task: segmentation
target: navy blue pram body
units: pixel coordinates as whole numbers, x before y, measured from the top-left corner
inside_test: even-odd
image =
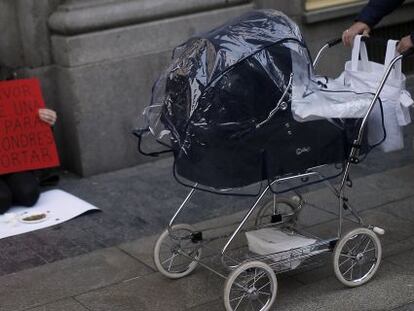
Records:
[[[277,11],[252,11],[214,30],[190,39],[176,50],[173,63],[155,85],[151,107],[148,118],[152,133],[162,140],[166,138],[174,151],[176,175],[199,184],[217,189],[236,188],[245,186],[264,180],[272,180],[278,176],[299,173],[308,168],[326,164],[342,162],[347,156],[352,138],[355,120],[320,120],[305,122],[296,122],[291,110],[291,94],[293,66],[293,59],[300,59],[305,70],[312,74],[311,59],[299,29],[288,17]]]

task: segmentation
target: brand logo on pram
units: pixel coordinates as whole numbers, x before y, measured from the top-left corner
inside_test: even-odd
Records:
[[[311,151],[311,147],[309,146],[305,147],[299,148],[296,149],[296,153],[297,155],[301,155],[301,154],[306,152],[307,153]]]

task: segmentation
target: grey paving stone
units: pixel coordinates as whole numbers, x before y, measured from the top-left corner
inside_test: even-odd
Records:
[[[383,258],[385,258],[403,253],[414,249],[414,237],[409,237],[409,238],[387,244],[386,247],[383,247]]]
[[[114,248],[110,248],[93,252],[93,253],[64,260],[43,266],[0,277],[0,291],[1,311],[13,311],[22,310],[31,307],[40,306],[52,301],[75,295],[122,281],[129,278],[145,275],[152,272],[152,271],[126,254]]]
[[[302,284],[309,284],[317,282],[332,277],[334,274],[333,266],[332,253],[327,253],[327,254],[319,256],[313,260],[317,261],[316,266],[317,267],[313,267],[302,269],[295,270],[285,273]]]
[[[413,311],[414,309],[414,303],[412,303],[410,304],[405,305],[395,308],[396,309],[392,309],[392,311]]]
[[[396,201],[383,207],[381,207],[381,210],[392,216],[397,217],[414,222],[414,196],[401,200]]]
[[[324,223],[309,227],[305,228],[306,231],[322,239],[328,239],[336,237],[338,233],[338,220],[336,219]],[[352,229],[357,227],[358,226],[354,223],[345,219],[344,218],[342,228],[343,232],[346,232]]]
[[[414,273],[414,264],[413,266],[414,260],[414,250],[412,249],[407,251],[396,254],[392,256],[389,256],[386,260],[395,264],[401,267],[407,271],[407,273]]]
[[[326,200],[325,197],[321,196],[320,193],[317,194],[313,192],[313,193],[305,195],[305,199],[309,204],[305,205],[299,215],[298,219],[299,223],[306,227],[315,225],[324,222],[337,218],[335,217],[337,216],[320,209],[321,207],[328,211],[332,210],[332,206],[330,206],[329,200]],[[318,198],[313,200],[308,197],[313,196]]]
[[[55,228],[50,228],[50,230],[41,230],[34,232],[28,237],[26,241],[28,241],[31,249],[35,251],[40,257],[44,259],[48,262],[52,262],[57,260],[80,255],[87,252],[79,245],[71,240],[70,237],[65,234],[64,230],[61,230],[62,227],[57,227]]]
[[[414,223],[405,219],[397,217],[387,212],[388,206],[378,208],[361,213],[361,216],[367,224],[379,227],[385,229],[385,235],[381,236],[381,239],[386,243],[391,240],[397,242],[412,236],[414,236]]]
[[[110,311],[151,310],[155,311],[191,310],[202,310],[208,306],[214,306],[218,308],[209,310],[224,310],[222,300],[224,280],[204,269],[199,269],[189,276],[178,280],[169,280],[157,273],[146,276],[85,294],[75,298],[90,310]],[[282,276],[278,278],[279,287],[281,288],[280,293],[284,295],[301,286],[298,282],[293,279],[286,276]]]
[[[406,167],[387,171],[382,174],[374,174],[357,179],[353,181],[353,188],[346,188],[346,194],[352,205],[357,211],[361,211],[374,208],[379,206],[411,197],[413,195],[412,188],[414,177],[414,167],[408,166]],[[305,201],[311,203],[304,208],[303,212],[302,223],[306,226],[311,226],[338,217],[328,213],[338,213],[338,200],[329,189],[323,188],[304,194]],[[398,171],[404,171],[407,176],[403,181],[398,178]],[[310,205],[328,212],[315,213],[309,206]],[[408,176],[412,175],[411,180]]]
[[[397,179],[407,184],[414,183],[414,173],[413,171],[414,167],[411,163],[411,165],[407,165],[400,168],[402,169],[392,170],[387,171],[387,176],[396,178]],[[412,157],[412,150],[409,150],[409,151]]]
[[[406,274],[406,271],[392,264],[384,263],[380,268],[373,280],[363,286],[351,289],[345,287],[334,277],[328,278],[315,283],[300,287],[296,291],[292,291],[286,295],[279,295],[275,306],[275,310],[336,310],[341,311],[386,310],[390,310],[405,303],[412,301],[414,296],[414,274]]]
[[[12,273],[18,271],[22,269],[26,269],[38,266],[46,263],[46,260],[38,255],[37,253],[30,248],[28,243],[25,244],[16,242],[18,239],[18,237],[12,237],[8,239],[4,239],[0,240],[0,273],[5,274]]]
[[[410,166],[407,167],[386,171],[381,174],[374,174],[353,180],[353,184],[352,188],[346,188],[346,194],[349,199],[352,206],[359,211],[372,208],[398,200],[407,198],[413,195],[412,189],[413,181],[398,179],[398,172],[403,171],[412,171],[414,176],[414,167]],[[338,202],[328,189],[321,189],[315,192],[306,195],[311,198],[311,202],[317,205],[322,203],[324,207],[332,211],[337,212],[338,208]]]
[[[155,272],[156,270],[153,259],[153,250],[155,243],[158,238],[158,235],[153,235],[153,236],[145,238],[140,239],[132,242],[124,243],[118,246],[121,249],[132,256],[136,258],[141,262],[152,268]]]
[[[223,311],[225,310],[223,300],[221,299],[216,301],[215,301],[201,305],[187,309],[189,311],[212,311],[210,310],[219,311]]]
[[[302,290],[303,285],[293,279],[285,276],[287,274],[277,275],[278,281],[278,289],[276,302],[272,310],[285,310],[284,307],[285,302],[289,300],[290,293],[294,293]],[[187,309],[189,311],[225,311],[223,300],[222,298],[205,304],[203,304]],[[296,309],[299,310],[308,310],[306,309]]]
[[[213,310],[224,310],[221,303],[223,281],[205,270],[199,269],[191,276],[178,280],[169,280],[157,273],[136,278],[77,296],[76,299],[90,310],[109,310],[113,311],[136,310],[190,310],[194,311]],[[278,276],[279,282],[279,290],[275,310],[390,310],[414,299],[414,273],[406,273],[406,270],[390,263],[384,262],[376,277],[369,283],[359,288],[347,289],[332,276],[305,286],[283,274]]]
[[[66,299],[55,302],[38,307],[28,309],[28,311],[87,311],[87,309],[82,306],[82,305],[72,298],[68,298],[70,299]]]
[[[111,311],[130,311],[140,310],[144,311],[149,310],[153,311],[164,310],[174,311],[188,308],[215,300],[221,295],[223,281],[213,274],[205,270],[197,270],[194,274],[179,280],[169,280],[157,273],[140,278],[125,282],[99,290],[87,293],[75,298],[90,310]]]
[[[385,229],[385,235],[380,237],[381,241],[385,244],[397,242],[404,240],[414,235],[414,222],[408,220],[404,218],[396,216],[396,212],[391,214],[388,210],[397,210],[398,201],[397,203],[390,203],[380,207],[368,210],[362,211],[360,215],[366,224],[376,226]],[[324,238],[334,237],[337,233],[338,225],[338,220],[334,220],[307,228],[312,233],[320,236]],[[343,232],[346,232],[358,226],[358,225],[351,222],[345,219],[343,225]]]

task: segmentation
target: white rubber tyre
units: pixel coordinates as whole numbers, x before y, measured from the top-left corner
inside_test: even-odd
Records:
[[[202,249],[199,243],[194,243],[191,239],[191,234],[195,231],[192,226],[185,224],[177,224],[172,227],[172,234],[180,239],[177,239],[170,235],[168,230],[165,230],[156,241],[153,252],[155,265],[159,272],[165,276],[172,279],[178,279],[188,275],[197,267],[198,261],[201,257],[202,253]],[[192,260],[186,256],[184,256],[182,252],[195,259]]]
[[[343,284],[349,287],[358,287],[370,281],[377,271],[380,265],[382,254],[382,250],[381,243],[378,237],[372,230],[365,228],[357,228],[349,232],[338,241],[335,247],[333,257],[334,272],[339,281]]]
[[[251,261],[243,263],[237,268],[231,272],[225,283],[224,290],[224,304],[227,311],[247,310],[256,311],[269,311],[275,301],[278,287],[276,275],[269,265],[259,261]]]

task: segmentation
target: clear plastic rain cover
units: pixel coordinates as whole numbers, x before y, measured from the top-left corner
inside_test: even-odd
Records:
[[[151,133],[159,141],[170,146],[174,154],[174,170],[178,179],[217,189],[238,188],[286,174],[303,172],[304,169],[320,165],[341,162],[346,156],[353,133],[354,123],[337,119],[324,119],[312,117],[305,123],[292,113],[292,97],[310,96],[325,86],[317,77],[313,78],[311,59],[298,26],[281,12],[270,10],[251,11],[211,31],[194,37],[175,49],[172,63],[154,85],[152,103],[143,113]]]

